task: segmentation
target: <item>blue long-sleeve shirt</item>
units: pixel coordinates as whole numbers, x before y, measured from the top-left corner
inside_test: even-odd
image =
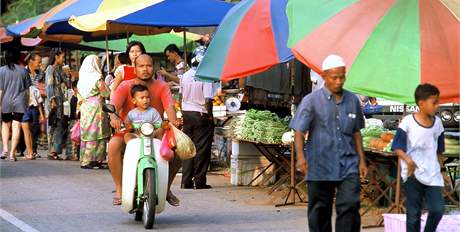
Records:
[[[359,157],[356,151],[353,138],[353,134],[364,127],[364,118],[359,100],[353,93],[344,90],[341,101],[338,103],[332,93],[325,86],[318,91],[315,91],[304,97],[298,108],[298,110],[290,123],[290,127],[295,130],[304,133],[308,132],[308,139],[305,146],[305,153],[308,164],[308,172],[305,180],[314,181],[340,181],[351,174],[358,174],[358,169]]]

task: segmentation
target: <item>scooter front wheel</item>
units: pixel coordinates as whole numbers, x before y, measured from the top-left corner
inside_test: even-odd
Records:
[[[155,211],[157,202],[156,185],[156,174],[154,169],[149,168],[145,170],[144,175],[144,192],[143,211],[143,215],[142,215],[144,227],[146,229],[152,229],[154,224],[155,216]]]

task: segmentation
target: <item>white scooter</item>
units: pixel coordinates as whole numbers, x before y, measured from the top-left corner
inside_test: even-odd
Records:
[[[148,123],[144,123],[141,125],[133,125],[136,133],[139,137],[131,140],[127,143],[123,159],[122,190],[122,202],[121,207],[124,212],[133,214],[134,212],[136,221],[143,221],[145,229],[152,229],[153,227],[156,213],[160,213],[164,210],[168,186],[169,164],[160,154],[161,141],[151,137],[155,130],[155,125]],[[115,109],[112,105],[104,105],[104,111],[112,113],[118,116]]]

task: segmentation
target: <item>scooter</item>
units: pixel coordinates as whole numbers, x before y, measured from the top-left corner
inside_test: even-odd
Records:
[[[168,184],[169,166],[169,162],[161,157],[160,152],[161,141],[152,137],[154,130],[162,125],[154,125],[150,123],[143,123],[142,125],[134,124],[132,125],[135,132],[139,138],[132,139],[127,143],[123,160],[122,189],[122,202],[121,207],[124,212],[134,214],[136,221],[143,221],[144,229],[152,229],[154,224],[156,214],[164,211]],[[106,104],[102,107],[105,112],[112,113],[119,117],[113,105]]]

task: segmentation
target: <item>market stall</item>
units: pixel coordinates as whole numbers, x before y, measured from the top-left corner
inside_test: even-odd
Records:
[[[233,185],[266,186],[271,185],[267,193],[271,194],[277,190],[281,190],[290,182],[292,177],[295,178],[294,182],[301,183],[304,177],[296,175],[295,170],[292,166],[291,157],[291,148],[290,143],[283,143],[282,138],[283,134],[289,131],[288,125],[290,117],[281,118],[276,114],[267,110],[260,110],[250,109],[246,111],[240,111],[237,115],[231,114],[221,120],[227,121],[222,128],[228,142],[231,142],[230,171],[230,180]],[[306,194],[302,188],[289,188],[293,195],[297,196],[300,201],[304,201]],[[291,194],[280,197],[286,202]]]

